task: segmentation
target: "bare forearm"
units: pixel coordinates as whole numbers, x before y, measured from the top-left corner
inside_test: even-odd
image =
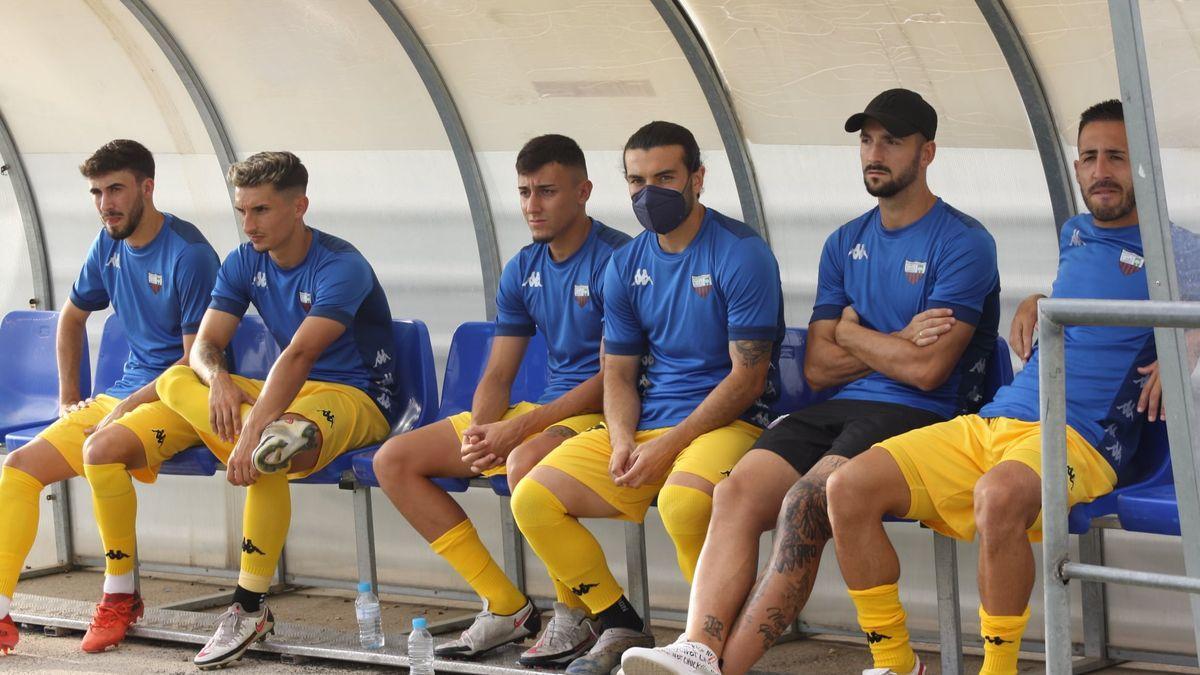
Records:
[[[57,366],[59,378],[59,401],[65,403],[71,403],[81,400],[81,393],[79,389],[79,382],[83,345],[83,326],[64,319],[59,321],[56,337],[56,346]]]
[[[605,423],[609,430],[610,438],[618,438],[632,441],[638,425],[641,411],[641,402],[637,389],[636,383],[628,382],[614,382],[606,380],[604,384],[604,399],[603,406]]]
[[[820,390],[842,385],[869,375],[874,369],[836,343],[822,338],[814,338],[809,342],[804,368],[805,378],[813,389]]]
[[[859,359],[871,369],[893,379],[917,388],[928,389],[932,380],[929,376],[931,350],[924,349],[905,339],[871,330],[853,322],[844,322],[838,327],[837,344],[851,355]]]
[[[190,354],[188,362],[201,381],[211,387],[215,379],[221,375],[228,375],[228,365],[225,358],[224,349],[207,340],[197,339]]]
[[[763,393],[763,382],[751,373],[740,373],[735,371],[731,373],[709,393],[697,408],[682,422],[674,427],[668,434],[679,448],[685,447],[702,434],[727,425],[738,419]]]
[[[299,393],[311,370],[312,361],[298,355],[291,355],[285,350],[273,366],[261,392],[242,426],[242,435],[259,436],[268,424],[280,418]]]
[[[558,398],[527,413],[518,418],[531,434],[563,420],[577,415],[600,412],[603,406],[603,373],[597,373]]]
[[[485,373],[475,390],[472,402],[472,424],[489,424],[502,418],[509,405],[511,383],[505,383]]]

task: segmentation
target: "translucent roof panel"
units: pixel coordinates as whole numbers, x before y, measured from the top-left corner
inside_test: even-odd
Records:
[[[812,2],[799,3],[786,0],[684,0],[683,4],[698,27],[725,80],[747,139],[758,144],[837,145],[855,142],[843,130],[843,121],[881,91],[900,86],[920,92],[937,109],[940,119],[938,139],[940,145],[964,147],[1033,148],[1033,142],[1021,100],[1002,53],[977,6],[972,0],[866,0],[852,3]]]

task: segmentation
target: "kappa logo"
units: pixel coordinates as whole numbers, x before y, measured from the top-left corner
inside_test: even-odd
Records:
[[[118,253],[113,253],[111,257],[106,261],[106,266],[110,266],[115,268],[119,270],[121,267],[120,258]]]
[[[916,284],[925,275],[927,267],[927,262],[923,261],[911,261],[906,259],[904,263],[904,271],[907,279],[910,284]]]
[[[158,446],[160,448],[162,447],[165,441],[165,429],[158,428],[160,429],[152,429]]]
[[[891,636],[884,635],[879,633],[875,631],[872,631],[866,634],[866,639],[869,644],[876,644],[883,641],[887,639],[891,639]]]
[[[1076,227],[1073,232],[1069,242],[1069,246],[1074,247],[1084,246],[1085,244],[1082,239],[1081,235],[1081,231]]]
[[[856,261],[870,258],[869,257],[866,247],[861,243],[857,243],[849,252],[849,257]]]
[[[131,556],[122,551],[110,549],[105,553],[105,557],[111,560],[118,560],[130,558]]]
[[[1117,407],[1119,413],[1128,419],[1132,420],[1134,417],[1134,400],[1130,399]]]
[[[250,539],[244,538],[243,539],[241,547],[243,552],[247,554],[257,554],[265,556],[265,552],[258,548]]]
[[[381,386],[390,388],[394,383],[394,377],[391,372],[387,372],[379,379],[379,383]]]
[[[709,295],[713,287],[711,274],[691,275],[691,284],[693,289],[700,297],[704,298]]]
[[[158,294],[161,290],[163,286],[163,276],[157,273],[149,272],[147,274],[147,280],[154,294]]]
[[[521,284],[523,287],[538,288],[542,287],[541,277],[539,271],[533,271],[525,281]]]
[[[985,374],[986,368],[986,358],[980,358],[969,370],[970,373],[975,374]]]
[[[1068,464],[1067,469],[1067,474],[1069,482],[1070,488],[1075,488],[1076,474],[1074,468]]]
[[[1127,275],[1131,275],[1144,268],[1144,257],[1126,249],[1122,249],[1119,261],[1119,266],[1123,274]]]
[[[312,304],[312,293],[304,291],[299,291],[298,294],[299,301],[304,311],[306,312],[310,311]]]
[[[1013,641],[1005,640],[999,636],[991,636],[985,635],[983,637],[984,641],[993,645],[998,646],[1005,644],[1009,644]]]
[[[977,404],[981,402],[983,398],[982,394],[977,386],[973,386],[967,395],[967,399],[973,404]]]
[[[380,405],[380,406],[387,410],[391,410],[392,402],[390,396],[387,392],[383,392],[375,399]]]
[[[318,409],[323,418],[328,422],[331,427],[334,425],[335,417],[331,410],[325,409]]]
[[[376,355],[373,368],[379,368],[392,360],[390,356],[385,349],[379,349]]]
[[[588,303],[590,296],[590,289],[588,285],[584,284],[575,284],[573,288],[573,292],[576,303],[582,308]]]
[[[580,597],[587,594],[591,589],[599,586],[599,584],[582,583],[578,586],[570,589],[573,594]]]
[[[264,289],[268,287],[267,276],[266,278],[265,272],[259,271],[254,276],[251,282],[253,286]]]
[[[724,470],[719,472],[722,476],[728,477],[731,475],[732,469],[727,469],[729,470]]]
[[[1119,441],[1114,439],[1113,444],[1104,447],[1105,450],[1118,465],[1122,460],[1123,452],[1123,448]]]
[[[632,285],[637,286],[641,286],[652,285],[653,283],[651,276],[646,268],[637,269],[633,278]]]

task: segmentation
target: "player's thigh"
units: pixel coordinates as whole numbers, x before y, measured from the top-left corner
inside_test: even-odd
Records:
[[[711,495],[717,485],[730,476],[739,462],[752,448],[762,432],[760,428],[740,420],[700,435],[681,452],[674,462],[666,483],[701,490]]]
[[[47,485],[76,476],[81,475],[82,467],[77,468],[68,461],[62,452],[42,437],[37,437],[21,448],[8,454],[4,460],[4,465],[21,471],[31,476],[43,484]]]
[[[570,514],[579,517],[624,517],[635,520],[643,516],[659,487],[628,488],[616,485],[609,471],[612,449],[607,429],[601,426],[562,442],[543,459],[525,479],[538,482],[554,494]]]
[[[120,428],[132,434],[137,440],[136,446],[125,439],[130,455],[136,455],[135,449],[141,453],[139,463],[129,465],[132,475],[144,482],[153,482],[157,476],[157,470],[163,463],[183,450],[203,444],[202,439],[195,429],[179,414],[159,400],[139,406],[109,426]]]
[[[787,492],[801,476],[786,458],[771,450],[756,448],[749,451],[735,466],[728,478],[717,485],[714,491],[713,519],[721,523],[727,519],[764,531],[773,527]],[[680,472],[679,477],[692,475]]]
[[[4,463],[30,475],[44,484],[48,484],[83,474],[84,458],[84,444],[87,438],[86,431],[101,421],[116,405],[119,400],[102,394],[86,406],[61,417],[40,433],[29,444],[8,454]]]
[[[425,477],[471,477],[475,473],[462,461],[461,440],[449,418],[447,418],[393,437],[386,441],[375,456],[374,467],[377,474],[388,473],[415,475]]]

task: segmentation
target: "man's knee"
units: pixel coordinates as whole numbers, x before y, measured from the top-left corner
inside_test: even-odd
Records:
[[[1040,494],[1032,494],[1026,486],[1008,484],[1000,480],[988,480],[984,477],[976,485],[974,491],[974,514],[978,531],[983,534],[1013,534],[1024,531],[1034,523],[1040,510]]]
[[[407,437],[406,433],[388,440],[373,457],[372,464],[374,472],[382,487],[386,487],[388,483],[394,482],[408,476],[416,474],[416,449]]]
[[[883,514],[882,507],[873,503],[870,487],[869,472],[852,462],[831,475],[826,482],[824,490],[827,512],[832,519],[852,519],[881,518]]]
[[[537,473],[522,479],[512,492],[510,506],[518,526],[524,531],[528,528],[535,528],[552,526],[563,519],[566,514],[566,510],[561,501],[550,489],[538,481]]]
[[[706,492],[693,487],[668,484],[660,492],[658,498],[658,507],[665,529],[670,533],[684,533],[693,534],[706,532],[713,512],[714,500]]]
[[[757,488],[758,479],[754,474],[747,472],[739,473],[735,470],[730,476],[715,486],[713,497],[713,511],[718,514],[721,524],[727,523],[740,529],[744,527],[756,528],[764,533],[773,526],[778,510],[778,504],[766,504]]]
[[[7,454],[4,459],[4,466],[19,470],[28,474],[35,469],[38,463],[33,453],[30,451],[29,446],[25,446]]]
[[[89,436],[85,442],[83,450],[85,464],[93,465],[114,464],[129,464],[136,456],[136,452],[142,451],[135,437],[131,440],[132,432],[114,425],[106,428]]]
[[[507,457],[505,462],[506,466],[507,481],[511,492],[515,490],[520,481],[531,471],[545,455],[537,451],[526,444],[522,444],[513,449]]]

